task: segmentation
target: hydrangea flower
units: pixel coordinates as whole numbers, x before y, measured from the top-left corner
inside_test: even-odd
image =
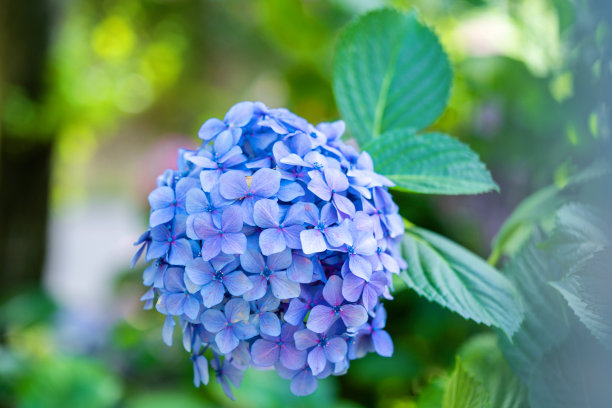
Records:
[[[388,358],[394,352],[391,337],[385,330],[386,313],[380,299],[391,299],[391,277],[407,266],[397,248],[405,226],[387,189],[393,183],[375,172],[371,157],[340,140],[346,126],[341,121],[314,126],[285,109],[272,109],[259,102],[241,102],[230,109],[223,120],[213,118],[205,121],[198,133],[203,145],[194,151],[179,149],[176,170],[168,170],[157,179],[157,188],[148,196],[151,207],[148,230],[138,238],[134,263],[144,252],[151,265],[144,270],[143,282],[148,289],[141,299],[149,309],[153,306],[166,317],[162,330],[162,339],[170,346],[176,327],[182,330],[184,347],[191,355],[195,385],[208,384],[210,368],[226,394],[233,399],[232,385],[239,388],[244,371],[250,366],[275,369],[280,376],[290,381],[290,390],[297,395],[308,395],[316,390],[319,378],[346,373],[351,361],[373,351]]]

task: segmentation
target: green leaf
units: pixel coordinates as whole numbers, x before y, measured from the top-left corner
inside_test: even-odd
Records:
[[[502,354],[497,341],[497,337],[492,333],[484,333],[471,338],[459,351],[460,358],[467,371],[482,383],[489,396],[493,408],[527,408],[527,390],[514,374]]]
[[[401,276],[408,286],[427,299],[434,301],[464,317],[486,325],[500,327],[510,339],[519,327],[523,317],[523,307],[521,299],[512,283],[502,274],[479,257],[453,242],[437,234],[420,228],[413,227],[407,229],[402,242],[402,253],[408,264],[408,268]]]
[[[431,124],[444,111],[450,91],[452,76],[449,62],[435,34],[417,20],[414,14],[390,9],[381,9],[363,15],[347,27],[337,45],[333,77],[333,84],[337,105],[352,134],[362,144],[390,130],[403,129],[421,130]]]
[[[478,155],[465,144],[447,135],[439,133],[430,133],[418,135],[408,130],[394,130],[386,133],[377,139],[368,144],[365,148],[372,157],[377,172],[386,176],[396,183],[396,188],[411,192],[433,194],[475,194],[495,190],[499,190],[486,167],[479,159]]]
[[[462,365],[459,357],[457,357],[456,366],[446,385],[442,402],[442,408],[483,408],[492,407],[488,395],[482,384],[479,382],[469,373],[465,369]]]

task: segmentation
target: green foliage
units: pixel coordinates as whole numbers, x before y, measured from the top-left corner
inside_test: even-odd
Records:
[[[417,131],[430,125],[444,110],[450,90],[452,75],[448,60],[434,33],[416,19],[414,13],[403,13],[389,8],[367,13],[348,26],[339,41],[335,58],[333,81],[337,105],[353,136],[362,144],[391,130],[406,129]]]
[[[442,408],[487,408],[491,407],[488,395],[483,385],[472,376],[463,366],[459,357],[457,357],[456,365],[454,371],[447,382],[442,401]]]
[[[387,132],[379,138],[372,141],[365,148],[371,155],[375,164],[376,171],[383,174],[396,183],[396,188],[411,192],[431,194],[475,194],[495,190],[499,190],[485,166],[468,146],[447,135],[439,133],[429,133],[418,135],[411,131],[402,129]]]
[[[523,307],[520,297],[511,282],[502,274],[479,257],[444,237],[423,229],[413,227],[407,229],[402,244],[403,255],[408,263],[408,268],[401,276],[408,286],[424,297],[479,323],[500,328],[511,338],[521,324]]]

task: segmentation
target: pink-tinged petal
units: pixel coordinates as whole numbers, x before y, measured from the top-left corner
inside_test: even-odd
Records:
[[[346,197],[337,193],[333,193],[333,202],[335,206],[339,212],[346,215],[351,218],[354,217],[355,211],[355,207],[353,203]]]
[[[201,253],[202,258],[207,261],[215,257],[221,252],[222,242],[222,236],[218,234],[216,235],[207,237],[203,242]]]
[[[175,194],[172,188],[166,186],[162,186],[154,190],[149,194],[148,199],[151,208],[156,209],[166,208],[166,207],[170,206],[175,198]]]
[[[234,272],[227,274],[223,277],[223,282],[229,293],[235,296],[240,296],[249,290],[251,290],[253,287],[252,283],[242,271],[234,271]]]
[[[255,195],[265,198],[271,197],[277,193],[280,187],[280,178],[281,180],[280,172],[275,170],[263,168],[254,173],[251,183],[251,192]]]
[[[211,333],[216,333],[220,331],[225,328],[227,324],[227,320],[224,314],[220,310],[214,309],[209,309],[204,311],[201,317],[201,320],[206,330]]]
[[[279,207],[276,201],[268,199],[263,199],[258,201],[254,204],[254,208],[253,219],[256,225],[262,228],[273,228],[278,227],[279,213]]]
[[[267,282],[266,278],[260,275],[253,275],[248,277],[253,285],[253,288],[245,293],[242,297],[247,301],[251,301],[256,300],[261,298],[265,295],[267,288]]]
[[[344,323],[348,327],[355,328],[360,326],[367,322],[368,318],[368,315],[364,307],[360,305],[345,305],[341,307],[340,316]]]
[[[326,331],[334,323],[337,318],[332,308],[322,305],[316,305],[310,312],[306,325],[308,329],[314,332],[318,333],[322,333]]]
[[[368,260],[360,255],[349,255],[349,267],[352,273],[361,278],[365,280],[369,280],[371,276],[372,272],[372,266]]]
[[[281,347],[280,354],[280,361],[283,366],[290,369],[296,370],[302,367],[306,364],[307,353],[306,350],[299,351],[293,346],[289,344],[285,344]]]
[[[276,272],[271,275],[269,279],[270,284],[273,295],[277,298],[282,300],[287,299],[295,298],[299,296],[301,291],[300,284],[292,281],[287,278],[286,272],[282,271],[283,272]]]
[[[304,283],[309,283],[312,281],[313,273],[313,266],[312,262],[309,258],[298,255],[293,255],[293,262],[287,270],[287,275],[289,279],[295,282]]]
[[[311,180],[308,184],[308,189],[314,194],[320,198],[325,201],[330,201],[332,194],[331,190],[325,182],[319,172],[312,171],[308,173],[311,174]]]
[[[247,321],[250,315],[250,311],[249,304],[243,300],[239,298],[234,298],[225,303],[225,313],[231,323],[236,323],[240,321]]]
[[[284,249],[286,250],[268,256],[267,260],[267,264],[270,270],[275,271],[286,269],[291,265],[292,261],[292,257],[290,249]]]
[[[319,222],[319,210],[317,206],[311,203],[304,203],[303,205],[303,209],[305,220],[305,222],[314,226],[316,226]]]
[[[201,292],[202,297],[204,306],[209,308],[221,303],[224,297],[225,289],[221,283],[217,281],[212,281],[206,285],[202,287]]]
[[[341,361],[346,357],[347,351],[347,343],[343,338],[339,337],[334,337],[328,341],[324,349],[325,355],[328,360],[333,363],[337,363]]]
[[[175,211],[175,207],[167,207],[156,210],[154,210],[150,213],[149,222],[150,227],[154,227],[168,222],[174,217]]]
[[[203,260],[203,259],[199,257],[195,258],[186,265],[185,272],[190,281],[197,285],[201,286],[206,284],[210,282],[213,278],[215,272],[210,263]]]
[[[382,293],[383,288],[387,285],[387,277],[384,272],[378,271],[373,273],[368,285],[375,289],[378,294]]]
[[[290,389],[293,394],[297,396],[306,396],[312,394],[316,389],[318,385],[317,379],[311,374],[310,370],[303,370],[296,374],[293,378],[290,384]]]
[[[219,184],[220,177],[222,173],[220,169],[214,169],[212,170],[205,170],[201,171],[200,176],[200,181],[202,189],[206,192],[210,192],[214,187]]]
[[[323,171],[327,185],[328,185],[330,190],[334,190],[336,192],[342,192],[347,190],[349,186],[348,180],[345,174],[340,170],[332,168],[325,168]]]
[[[316,229],[307,229],[300,232],[300,238],[302,250],[305,254],[311,254],[316,253],[323,252],[327,250],[327,246],[323,235],[320,230]]]
[[[246,178],[243,172],[237,171],[229,171],[220,176],[219,180],[220,190],[221,195],[226,199],[231,200],[239,199],[244,197],[248,194],[249,190],[247,183]]]
[[[295,346],[297,350],[306,350],[317,345],[319,342],[319,335],[310,330],[303,329],[295,332],[294,335]]]
[[[277,228],[269,228],[262,231],[259,237],[259,243],[262,253],[267,256],[273,254],[283,251],[286,247],[286,242],[283,234],[281,230]]]
[[[246,340],[259,335],[255,326],[245,321],[240,321],[232,325],[234,334],[239,340]]]
[[[242,233],[225,233],[222,237],[222,249],[224,253],[229,254],[241,254],[245,252],[247,243],[246,236]]]
[[[232,206],[227,208],[223,211],[221,224],[223,232],[230,232],[232,233],[241,232],[243,225],[242,212],[240,208],[236,206]]]
[[[309,310],[309,306],[305,303],[298,299],[292,299],[286,312],[284,316],[284,320],[290,324],[296,326],[301,323],[303,323],[303,320]]]
[[[327,362],[327,359],[324,352],[323,347],[317,346],[310,351],[307,358],[308,364],[312,371],[312,375],[317,375],[321,373],[324,369]]]
[[[250,248],[240,255],[240,262],[243,269],[248,272],[253,273],[258,273],[262,272],[266,265],[263,256],[257,251],[251,248]]]
[[[218,229],[214,224],[213,220],[210,214],[206,213],[196,215],[193,219],[193,230],[196,236],[200,239],[204,239],[210,236],[218,235]]]
[[[292,226],[284,227],[282,231],[284,238],[287,247],[294,249],[301,249],[300,233],[305,229],[300,225],[290,225]]]
[[[382,330],[375,330],[372,334],[372,342],[374,346],[375,351],[380,355],[384,357],[391,357],[393,353],[394,349],[393,343],[391,337],[386,331]]]
[[[227,327],[219,332],[215,337],[215,341],[219,350],[222,354],[226,354],[231,352],[239,345],[239,341],[230,327]]]
[[[353,221],[353,224],[356,230],[361,231],[373,231],[373,217],[364,211],[356,211]]]
[[[325,236],[332,247],[339,247],[343,245],[352,245],[352,239],[351,235],[349,231],[347,221],[338,226],[325,229]]]
[[[357,302],[361,296],[365,281],[361,278],[349,272],[345,277],[343,281],[342,294],[345,299],[350,302]]]
[[[281,327],[279,318],[275,314],[270,312],[267,312],[260,315],[260,321],[259,325],[261,333],[270,336],[279,336],[281,332]]]
[[[336,211],[331,203],[326,203],[321,209],[321,221],[325,227],[327,227],[337,222],[338,222],[337,212]]]
[[[323,297],[332,307],[340,305],[345,301],[342,295],[342,287],[343,283],[341,278],[336,275],[329,276],[329,278],[323,289]]]
[[[278,360],[279,356],[280,348],[276,343],[261,339],[257,339],[251,347],[251,356],[254,364],[260,366],[266,367],[274,365]]]

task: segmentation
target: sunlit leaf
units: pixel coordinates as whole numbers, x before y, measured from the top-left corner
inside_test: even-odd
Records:
[[[483,408],[492,407],[487,393],[482,384],[475,379],[462,365],[460,358],[457,358],[455,369],[446,385],[445,391],[443,397],[442,404],[442,408]]]

